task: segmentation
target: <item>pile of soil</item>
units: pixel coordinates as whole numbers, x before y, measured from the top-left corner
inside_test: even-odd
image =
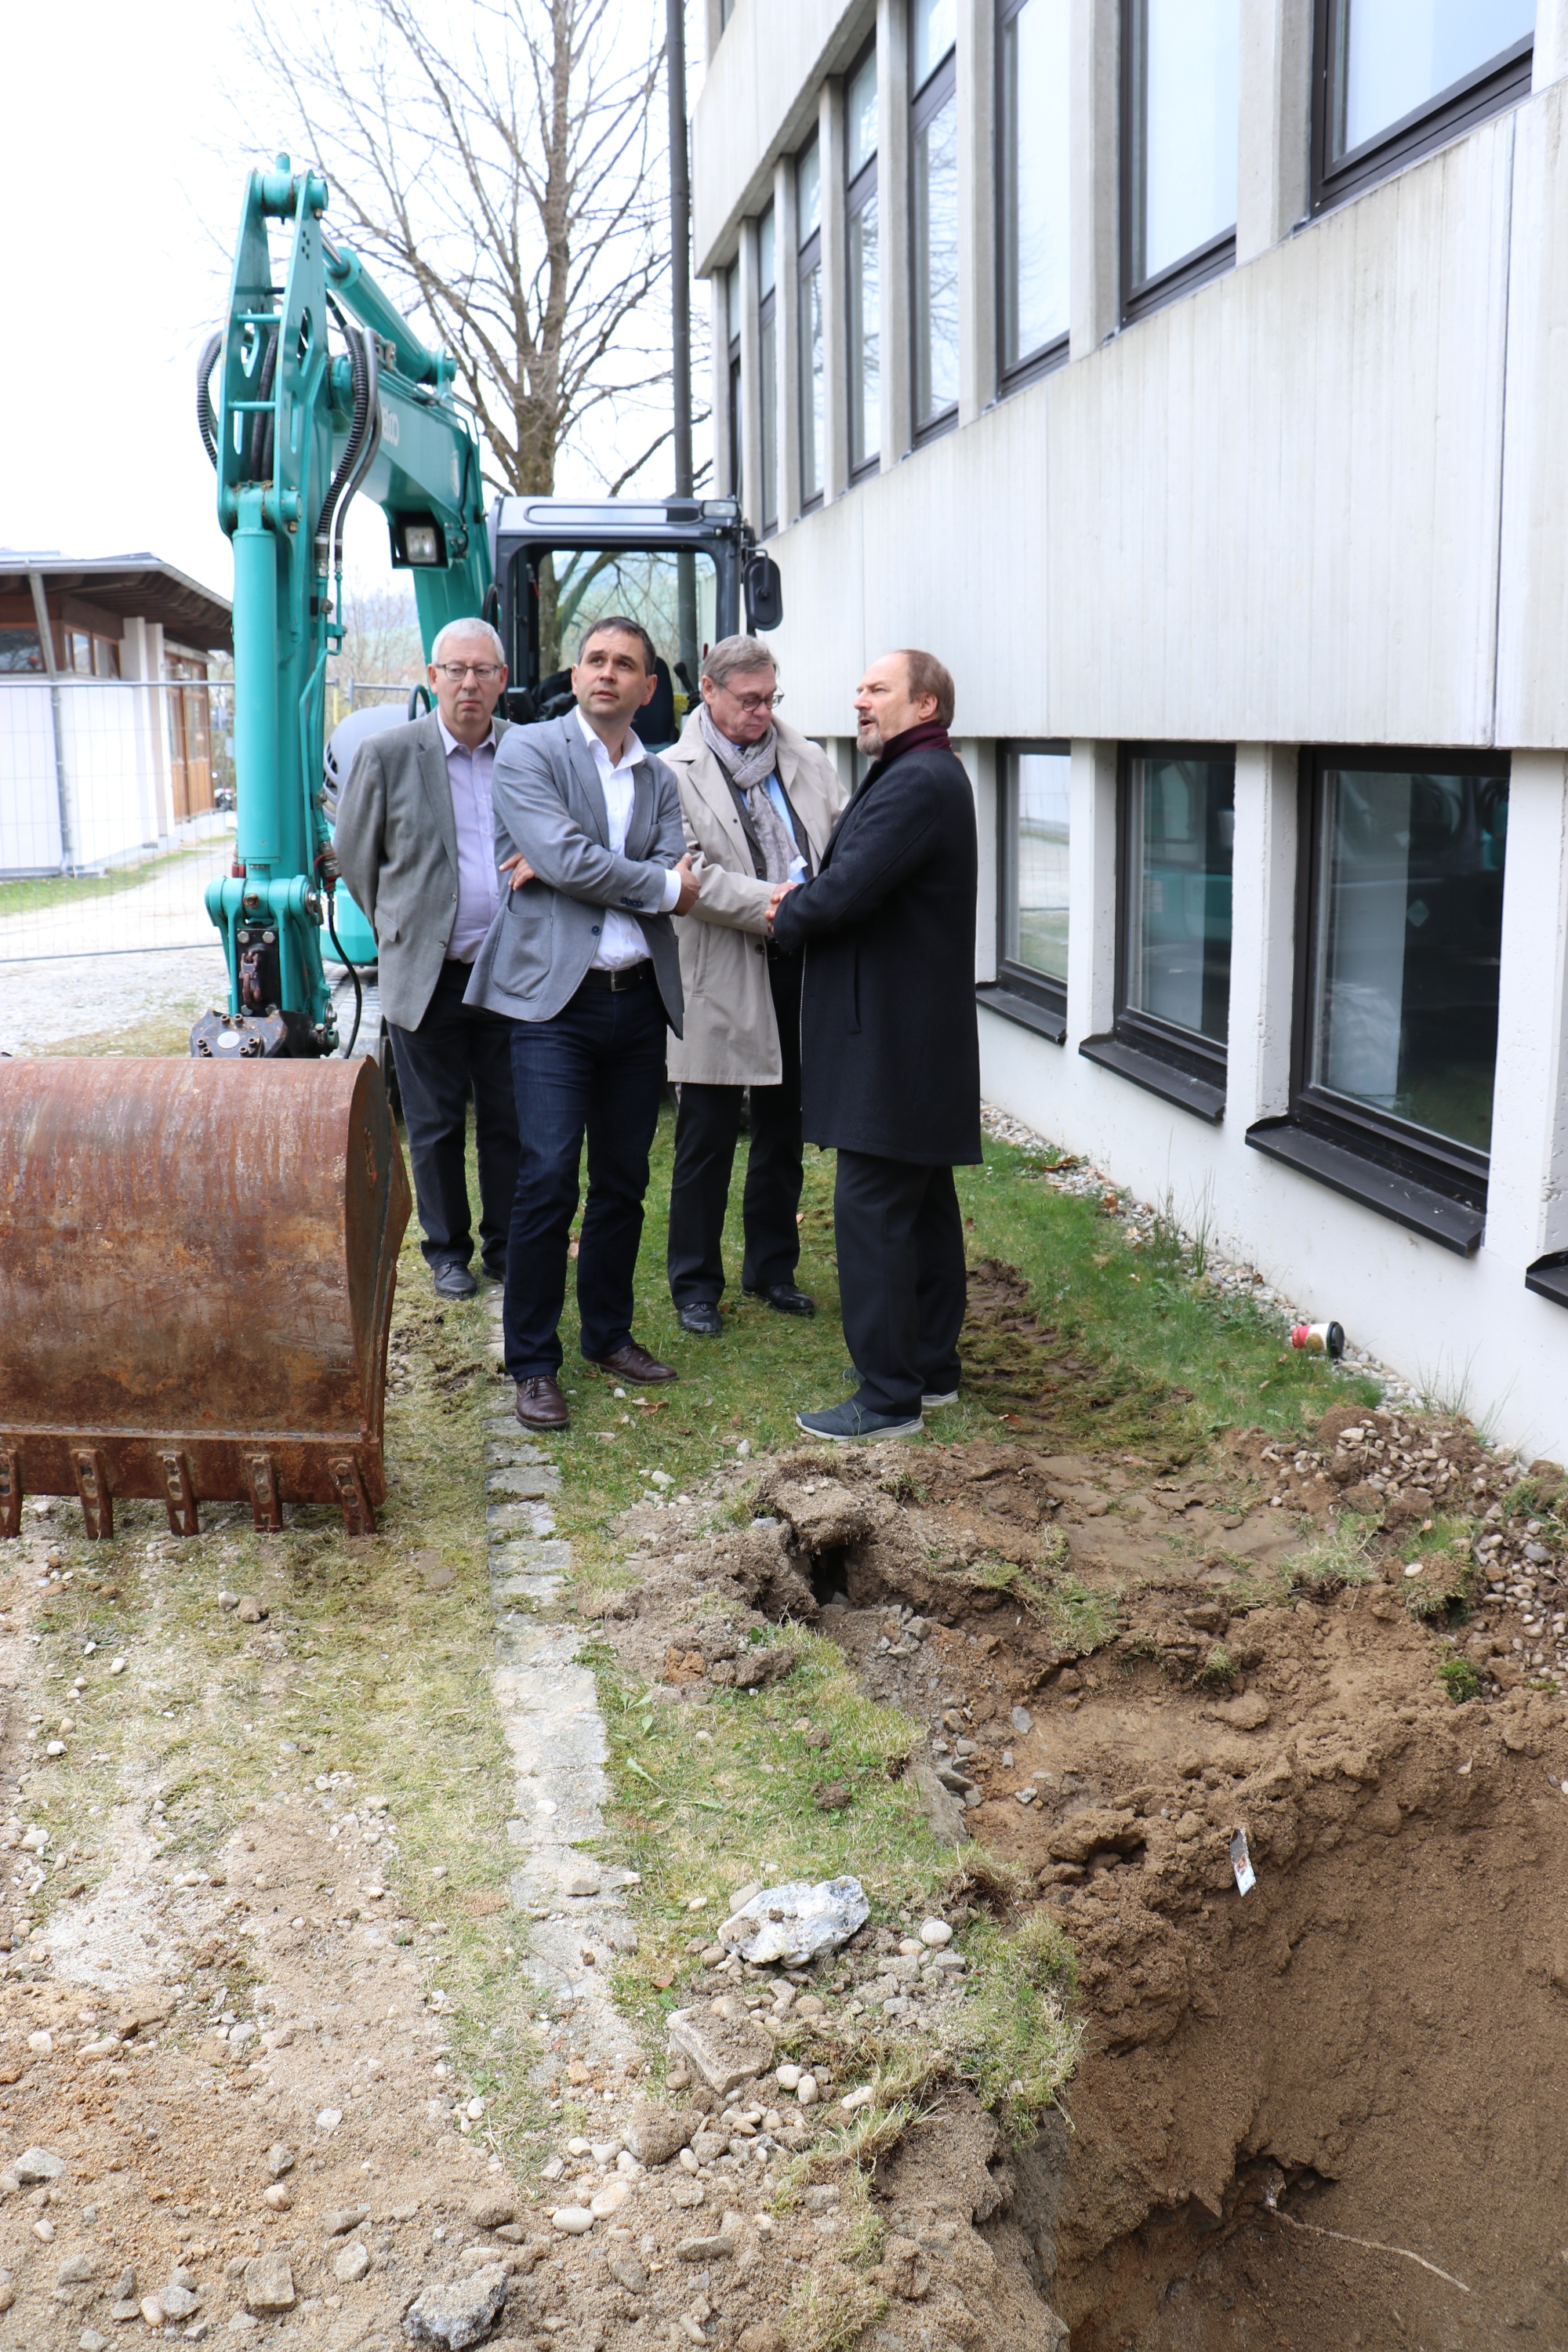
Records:
[[[1503,1464],[1464,1427],[1339,1406],[1300,1450],[1244,1432],[1186,1466],[1004,1445],[796,1454],[764,1466],[750,1526],[705,1533],[712,1507],[647,1508],[636,1516],[637,1581],[606,1622],[627,1665],[686,1691],[733,1680],[756,1626],[809,1621],[853,1658],[867,1693],[905,1709],[923,1735],[909,1768],[1065,1929],[1079,1952],[1085,2057],[1064,2102],[1070,2126],[994,2173],[999,2201],[968,2200],[968,2221],[1019,2292],[1063,2315],[1076,2351],[1491,2345],[1503,2329],[1568,2341],[1568,2264],[1556,2195],[1568,2161],[1568,2116],[1549,2088],[1568,2055],[1568,1728],[1561,1696],[1559,1470]],[[880,2168],[873,2197],[892,2229],[913,2151],[940,2178],[948,2130],[941,2120]],[[889,2347],[923,2341],[894,2307],[877,2339]],[[1232,1843],[1241,1832],[1256,1882],[1239,1892]],[[982,2315],[974,2343],[1023,2341]]]

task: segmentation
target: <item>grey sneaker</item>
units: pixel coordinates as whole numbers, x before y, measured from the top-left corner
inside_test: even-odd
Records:
[[[900,1438],[921,1434],[924,1424],[919,1414],[911,1418],[880,1415],[849,1400],[821,1412],[796,1414],[797,1425],[808,1434],[834,1442]]]
[[[921,1401],[922,1411],[928,1411],[952,1405],[958,1402],[958,1391],[956,1388],[945,1392],[922,1394]]]

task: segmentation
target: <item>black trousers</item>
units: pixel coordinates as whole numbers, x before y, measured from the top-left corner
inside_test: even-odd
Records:
[[[750,1148],[742,1202],[743,1236],[742,1288],[759,1291],[793,1283],[801,1250],[796,1217],[803,1184],[800,1033],[801,960],[795,956],[770,957],[769,973],[781,1045],[782,1074],[779,1085],[750,1088]],[[677,1306],[719,1301],[727,1285],[721,1250],[744,1090],[741,1087],[682,1083],[676,1130],[667,1261],[670,1291]]]
[[[470,1262],[473,1245],[466,1171],[467,1113],[471,1096],[475,1108],[482,1260],[489,1272],[504,1273],[509,1226],[517,1183],[520,1147],[510,1054],[512,1023],[499,1015],[462,1003],[472,969],[468,963],[447,960],[423,1020],[414,1031],[387,1023],[397,1074],[425,1259],[431,1265]]]
[[[951,1168],[900,1161],[839,1149],[837,1162],[835,1225],[843,1329],[860,1382],[855,1401],[879,1413],[906,1418],[919,1414],[921,1393],[947,1393],[957,1386],[960,1369],[958,1344],[965,1307],[966,1281],[962,1218]]]
[[[665,1085],[668,1024],[650,964],[641,964],[635,983],[612,992],[593,973],[561,1012],[547,1021],[508,1023],[523,1155],[511,1220],[503,1311],[506,1370],[514,1381],[558,1372],[563,1358],[557,1329],[564,1301],[571,1223],[578,1206],[581,1160],[586,1138],[588,1182],[575,1270],[581,1351],[591,1361],[615,1353],[632,1338],[635,1272],[642,1230],[650,1155]]]

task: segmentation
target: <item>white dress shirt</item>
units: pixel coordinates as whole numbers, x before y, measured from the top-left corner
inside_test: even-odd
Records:
[[[500,900],[500,878],[496,857],[492,793],[492,775],[497,740],[493,721],[485,739],[473,750],[458,740],[437,714],[456,822],[458,865],[458,907],[447,951],[448,959],[472,963],[495,916]]]
[[[574,715],[584,741],[594,758],[605,802],[610,850],[623,858],[635,798],[634,768],[645,752],[634,731],[629,730],[619,760],[614,762],[606,747],[578,708]],[[599,949],[589,968],[619,971],[648,959],[648,950],[638,919],[620,910],[607,908],[603,910]],[[668,874],[661,912],[671,912],[679,898],[680,877],[672,868]]]

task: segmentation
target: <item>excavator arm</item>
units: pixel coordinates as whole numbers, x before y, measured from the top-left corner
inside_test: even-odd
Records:
[[[447,619],[485,612],[492,581],[477,437],[453,396],[454,362],[425,347],[353,251],[335,245],[326,231],[327,184],[283,158],[249,178],[225,329],[205,347],[198,371],[198,422],[216,474],[218,520],[233,541],[237,843],[232,873],[208,887],[206,907],[225,942],[229,1005],[195,1024],[191,1050],[201,1056],[318,1055],[338,1043],[321,950],[322,914],[335,877],[321,793],[326,664],[342,641],[342,537],[345,511],[355,494],[372,498],[388,517],[393,565],[412,571],[422,636],[426,647]],[[216,415],[209,386],[221,364]]]

